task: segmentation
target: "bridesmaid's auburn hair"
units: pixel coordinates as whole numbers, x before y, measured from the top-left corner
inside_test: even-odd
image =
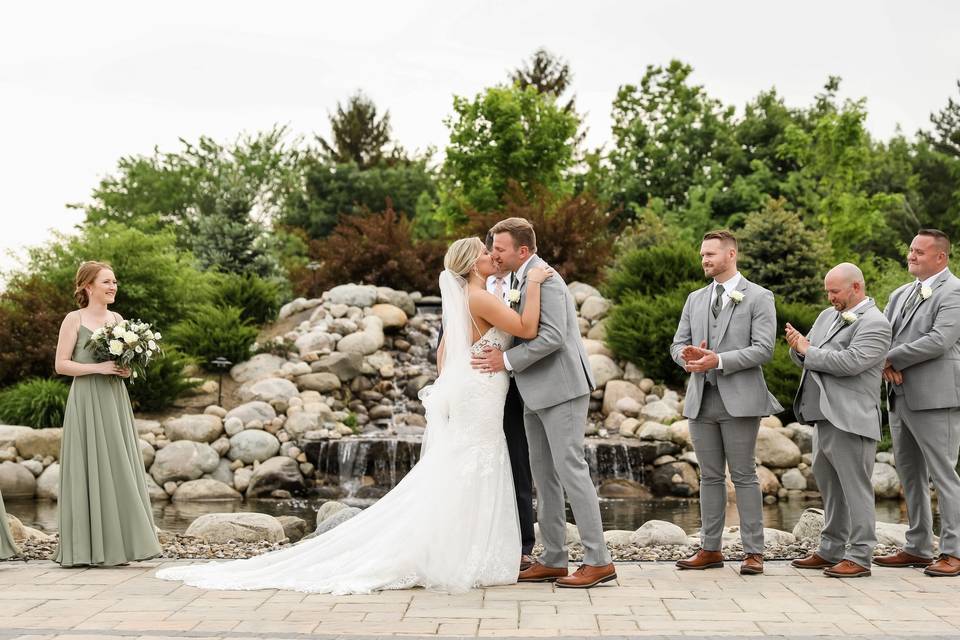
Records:
[[[85,308],[89,303],[89,297],[84,287],[94,283],[98,273],[104,269],[113,270],[112,266],[106,262],[94,261],[86,261],[80,264],[75,277],[75,289],[74,296],[79,308]]]

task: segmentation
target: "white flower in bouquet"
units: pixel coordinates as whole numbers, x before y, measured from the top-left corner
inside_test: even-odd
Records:
[[[139,337],[137,333],[133,331],[129,331],[124,334],[123,339],[129,346],[139,341]]]
[[[150,350],[154,350],[158,347],[157,346],[156,342],[152,339],[150,339],[147,344],[148,349]]]
[[[158,332],[154,332],[153,339],[157,340],[161,340],[162,338],[161,334]]]
[[[122,338],[126,331],[124,327],[120,324],[118,324],[112,328],[112,336],[115,338]]]
[[[150,330],[150,324],[138,320],[132,321],[123,320],[115,324],[109,323],[92,334],[85,347],[91,349],[99,361],[113,361],[120,367],[133,369],[129,383],[134,384],[133,380],[144,376],[145,370],[153,357],[161,355],[162,349],[159,343],[160,333]]]
[[[122,356],[124,349],[124,344],[119,340],[109,340],[109,353],[116,356]]]
[[[143,351],[142,347],[138,346],[136,347],[135,348],[135,352],[138,354],[143,353]]]

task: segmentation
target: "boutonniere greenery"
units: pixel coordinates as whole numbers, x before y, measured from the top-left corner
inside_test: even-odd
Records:
[[[932,288],[928,286],[922,286],[919,292],[919,296],[921,300],[925,300],[929,298],[932,294]]]
[[[855,313],[848,311],[841,314],[841,317],[845,325],[850,325],[857,321],[858,317]]]
[[[738,304],[742,302],[744,298],[744,294],[741,292],[736,290],[729,293],[729,297],[734,304]]]
[[[516,303],[520,301],[521,295],[520,291],[516,289],[510,289],[507,293],[507,298],[510,303]]]

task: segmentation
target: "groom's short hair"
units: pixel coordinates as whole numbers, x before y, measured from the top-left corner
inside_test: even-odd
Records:
[[[720,241],[725,245],[738,251],[738,242],[734,234],[728,230],[724,229],[717,230],[706,233],[703,237],[703,241],[715,239]]]
[[[527,246],[531,253],[536,253],[536,235],[532,224],[524,218],[516,217],[510,217],[499,222],[490,230],[490,234],[509,233],[514,242],[515,249],[521,246]]]

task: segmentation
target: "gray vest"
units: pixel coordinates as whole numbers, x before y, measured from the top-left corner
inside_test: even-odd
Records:
[[[716,341],[719,334],[721,312],[717,317],[713,317],[713,314],[708,311],[708,319],[707,336],[708,350],[716,351],[717,346]],[[705,382],[710,385],[716,388],[717,382],[717,369],[711,369],[705,373]],[[710,298],[712,303],[713,297]]]
[[[809,424],[819,421],[826,420],[820,407],[820,402],[821,392],[819,387],[816,382],[812,380],[810,376],[805,376],[802,385],[800,397],[800,419]]]

